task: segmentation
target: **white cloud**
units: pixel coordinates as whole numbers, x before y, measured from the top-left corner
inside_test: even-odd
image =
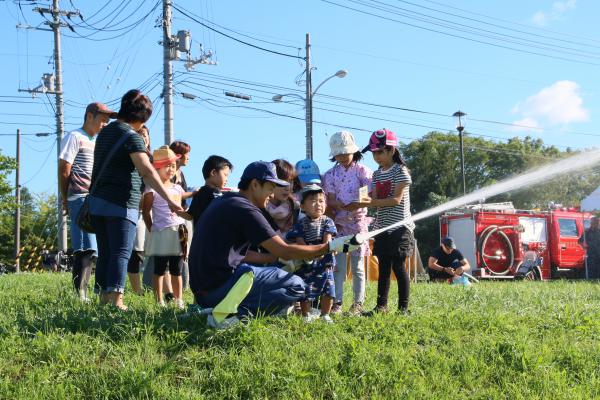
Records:
[[[519,126],[512,126],[508,129],[513,132],[528,131],[534,130],[540,128],[539,123],[536,119],[529,117],[525,117],[525,118],[518,120],[514,121],[513,124]]]
[[[578,122],[584,122],[589,120],[589,110],[585,109],[583,105],[583,99],[580,94],[580,87],[576,82],[565,80],[558,81],[548,87],[544,88],[537,93],[518,103],[512,110],[513,114],[518,114],[522,117],[514,124],[534,127],[538,127],[544,124],[551,126],[556,126],[565,125]]]
[[[564,1],[555,1],[552,5],[551,10],[547,12],[543,11],[538,11],[533,15],[531,19],[533,24],[537,26],[542,27],[546,26],[549,22],[561,19],[566,12],[575,8],[576,6],[576,0],[566,0]]]

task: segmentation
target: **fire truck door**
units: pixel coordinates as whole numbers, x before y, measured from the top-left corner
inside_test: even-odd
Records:
[[[558,268],[571,268],[579,266],[583,263],[584,255],[584,251],[582,247],[578,242],[579,238],[583,233],[583,224],[577,222],[577,218],[564,217],[556,217],[554,227],[554,232],[557,236],[554,242],[554,249],[556,252],[557,257],[553,258],[558,262]]]
[[[468,261],[473,271],[478,268],[476,256],[476,245],[475,222],[471,215],[465,218],[450,219],[448,222],[448,235],[452,236],[458,249]]]

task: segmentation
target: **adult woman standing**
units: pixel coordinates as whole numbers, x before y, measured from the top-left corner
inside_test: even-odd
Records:
[[[117,120],[103,128],[97,140],[94,154],[95,160],[92,177],[93,195],[90,195],[89,206],[93,225],[96,231],[99,254],[96,269],[96,283],[95,290],[100,293],[101,304],[109,303],[123,310],[127,309],[123,302],[123,296],[128,262],[131,254],[139,211],[141,179],[167,201],[171,209],[175,212],[182,211],[181,206],[170,199],[149,159],[143,138],[137,133],[152,114],[152,105],[150,99],[138,90],[129,90],[123,97]],[[111,150],[118,144],[113,153],[109,158]],[[123,135],[128,135],[125,140],[120,142]]]

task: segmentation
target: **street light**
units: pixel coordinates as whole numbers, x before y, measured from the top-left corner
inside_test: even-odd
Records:
[[[326,82],[335,77],[344,78],[349,73],[345,70],[339,70],[334,74],[325,79],[318,85],[314,91],[312,90],[311,73],[307,73],[307,85],[306,98],[294,93],[278,94],[272,97],[273,102],[281,102],[284,97],[296,97],[305,102],[306,143],[306,159],[313,159],[313,147],[312,138],[313,134],[312,103],[312,99],[317,92]]]
[[[463,195],[466,195],[466,190],[465,167],[464,160],[463,139],[463,135],[464,127],[463,122],[467,114],[462,112],[459,110],[452,115],[456,120],[456,128],[459,134],[460,146],[460,153],[461,167],[463,190]]]

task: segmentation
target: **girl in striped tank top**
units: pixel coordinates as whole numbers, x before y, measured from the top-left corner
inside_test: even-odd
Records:
[[[380,166],[373,174],[371,199],[359,204],[376,210],[376,214],[373,229],[384,228],[400,221],[406,221],[405,225],[383,232],[375,237],[373,252],[378,258],[379,264],[379,271],[377,304],[374,310],[364,314],[369,315],[376,313],[388,311],[388,300],[391,271],[393,270],[398,283],[399,311],[404,312],[408,309],[409,291],[409,279],[405,266],[405,259],[412,254],[414,240],[413,231],[415,226],[412,220],[410,209],[409,187],[412,182],[409,172],[401,157],[397,147],[398,143],[396,135],[388,129],[382,129],[374,132],[371,136],[369,144],[362,152],[371,151],[375,162]]]

